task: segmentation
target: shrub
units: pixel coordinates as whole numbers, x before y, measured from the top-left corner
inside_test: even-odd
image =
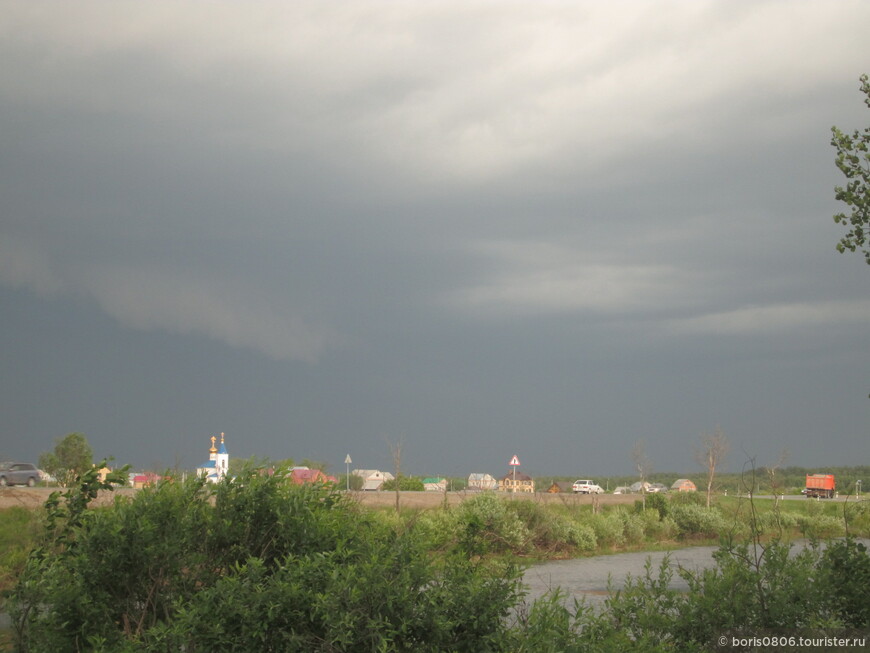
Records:
[[[586,524],[578,523],[574,523],[572,530],[572,543],[576,546],[577,550],[586,552],[595,550],[597,546],[596,534],[593,528]]]
[[[26,561],[33,537],[37,520],[33,511],[20,507],[14,507],[0,511],[0,592],[7,590],[21,572]]]
[[[854,536],[865,537],[870,536],[870,502],[865,501],[861,502],[848,504],[844,509],[844,517],[848,524],[848,532]]]
[[[623,522],[623,529],[624,539],[627,543],[634,544],[642,542],[645,536],[645,521],[641,515],[633,514],[626,512],[619,512]]]
[[[822,539],[839,536],[844,534],[844,523],[841,518],[821,514],[799,516],[796,518],[799,529],[804,536],[811,539]]]
[[[458,546],[467,556],[477,556],[491,553],[510,552],[519,552],[524,550],[529,540],[529,532],[515,512],[508,509],[505,501],[491,493],[483,493],[465,501],[456,508]]]
[[[590,524],[595,532],[597,540],[600,546],[620,546],[625,542],[624,533],[624,525],[620,509],[601,514],[593,515]]]
[[[457,512],[454,508],[445,510],[429,510],[421,511],[415,518],[415,532],[427,542],[430,549],[436,551],[444,551],[455,545],[457,541],[458,527]]]
[[[758,513],[756,517],[758,527],[762,532],[775,533],[779,533],[796,528],[798,524],[798,519],[794,514],[780,510],[770,510],[772,511]]]
[[[248,476],[209,487],[201,479],[161,483],[105,510],[86,506],[100,486],[95,477],[85,477],[82,488],[47,503],[48,519],[40,545],[31,553],[8,604],[19,651],[64,651],[94,650],[140,652],[175,650],[199,651],[318,650],[462,651],[500,650],[509,609],[519,599],[519,571],[511,565],[478,562],[454,553],[440,561],[429,555],[414,525],[399,527],[373,513],[361,513],[342,494],[320,486],[294,486],[277,477]],[[486,529],[508,539],[514,522],[487,499],[465,508],[466,520],[481,524],[491,517],[499,528]]]
[[[586,550],[594,549],[594,532],[592,532],[592,547],[589,546],[589,533],[591,529],[583,529],[573,520],[569,517],[540,504],[529,501],[511,501],[507,503],[508,509],[513,511],[523,523],[529,534],[530,540],[538,550],[559,551],[575,548]]]
[[[645,650],[705,651],[715,649],[717,636],[728,630],[740,628],[746,633],[763,629],[793,629],[821,626],[823,603],[817,597],[828,593],[815,586],[819,557],[817,550],[805,549],[792,556],[788,545],[774,541],[769,546],[751,545],[723,546],[715,553],[716,567],[698,571],[679,568],[678,573],[688,585],[686,592],[673,589],[669,586],[674,572],[666,557],[656,571],[648,564],[644,576],[632,579],[607,602],[607,608],[599,618],[598,631],[621,631],[632,644],[623,650]]]
[[[652,493],[646,496],[646,511],[653,510],[658,512],[660,518],[664,518],[668,516],[670,508],[669,500],[664,494],[656,493]],[[640,513],[645,512],[643,502],[637,499],[634,504],[635,511]]]
[[[398,479],[393,479],[385,481],[382,488],[385,491],[395,491],[397,483],[399,491],[424,491],[425,489],[423,482],[419,477],[399,476]]]
[[[870,604],[867,600],[867,589],[870,585],[870,555],[865,545],[850,538],[829,543],[822,556],[821,565],[820,584],[828,588],[825,597],[828,608],[844,627],[863,628],[870,626]]]
[[[672,507],[672,515],[681,536],[696,536],[713,537],[725,531],[726,525],[719,511],[714,508],[708,509],[699,505],[691,503]]]
[[[651,537],[655,537],[663,539],[667,539],[676,538],[679,533],[679,528],[673,517],[669,516],[661,520],[656,524],[652,524],[648,526],[647,531]]]
[[[706,506],[706,494],[699,492],[675,492],[670,495],[669,501],[671,506],[684,505],[695,505]]]

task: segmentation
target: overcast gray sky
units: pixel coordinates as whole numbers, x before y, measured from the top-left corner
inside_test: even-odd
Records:
[[[389,467],[389,443],[403,441],[403,467],[415,474],[505,473],[514,454],[525,473],[588,476],[632,473],[630,450],[641,438],[657,471],[692,472],[692,445],[719,425],[733,443],[728,467],[736,471],[749,456],[770,464],[787,447],[790,465],[868,464],[870,272],[861,255],[838,255],[833,186],[840,182],[829,137],[832,124],[850,131],[869,124],[857,77],[870,69],[870,2],[848,2],[314,2],[236,3],[0,2],[0,456],[33,461],[66,432],[85,432],[96,453],[139,467],[196,466],[207,454],[209,436],[225,431],[230,455],[324,460],[338,473],[350,453],[355,467]]]

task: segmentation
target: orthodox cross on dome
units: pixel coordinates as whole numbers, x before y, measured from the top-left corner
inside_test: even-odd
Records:
[[[215,436],[211,436],[210,441],[211,439],[211,444],[210,453],[215,453],[218,451],[217,450],[215,446],[216,438]]]

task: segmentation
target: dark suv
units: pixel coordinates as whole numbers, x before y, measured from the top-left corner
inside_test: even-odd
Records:
[[[41,478],[40,473],[34,465],[29,463],[4,462],[6,463],[0,463],[0,486],[14,485],[18,484],[33,487]]]

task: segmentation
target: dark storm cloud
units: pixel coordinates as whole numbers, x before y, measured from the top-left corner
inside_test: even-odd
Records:
[[[15,428],[54,436],[84,421],[95,439],[134,421],[139,432],[180,433],[234,429],[245,436],[238,453],[342,459],[347,450],[387,450],[383,439],[406,434],[420,469],[461,474],[511,455],[533,434],[539,449],[525,457],[536,473],[573,473],[576,458],[615,472],[638,437],[683,470],[686,443],[717,424],[766,454],[788,443],[806,461],[825,452],[812,443],[824,418],[833,423],[841,462],[855,455],[866,432],[867,407],[843,398],[862,380],[859,336],[870,315],[865,269],[833,253],[834,171],[828,128],[867,122],[856,88],[856,62],[868,60],[866,3],[595,3],[505,7],[489,3],[212,4],[207,8],[169,3],[4,4],[0,45],[0,272],[12,338],[38,338],[43,351],[99,351],[99,342],[115,338],[128,344],[86,361],[94,394],[110,384],[112,361],[162,360],[164,369],[146,365],[127,395],[112,387],[113,408],[103,415],[76,394],[41,415],[14,406],[51,403],[59,389],[36,381],[17,389],[14,375],[29,367],[36,379],[57,372],[50,356],[16,356],[4,367]],[[54,307],[80,329],[102,334],[63,338],[49,326],[27,328]],[[144,464],[163,459],[140,436],[115,440],[119,454]],[[157,392],[148,375],[165,375],[174,393]],[[193,391],[192,369],[211,370]],[[139,401],[159,408],[143,416]]]

